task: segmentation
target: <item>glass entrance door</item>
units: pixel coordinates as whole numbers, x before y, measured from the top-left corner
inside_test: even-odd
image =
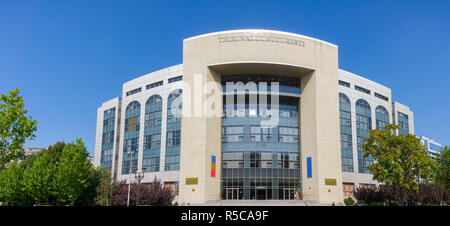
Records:
[[[259,200],[265,200],[266,198],[266,189],[256,189],[256,199]]]
[[[294,200],[295,198],[295,189],[289,188],[285,188],[283,194],[283,199],[286,200]]]
[[[225,197],[229,200],[233,200],[242,199],[242,191],[241,191],[237,188],[230,188],[226,189],[226,191],[227,197]]]

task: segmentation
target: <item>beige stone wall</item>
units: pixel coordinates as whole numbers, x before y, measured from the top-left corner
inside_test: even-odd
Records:
[[[218,112],[222,112],[222,98],[220,92],[204,94],[201,87],[194,87],[194,75],[199,74],[203,83],[213,81],[219,89],[221,77],[229,69],[251,72],[260,65],[264,65],[274,71],[286,71],[293,76],[298,76],[302,85],[302,95],[300,101],[300,122],[302,179],[304,198],[325,203],[338,202],[342,201],[342,180],[340,158],[339,121],[338,98],[338,51],[337,46],[322,41],[299,35],[289,33],[261,30],[241,30],[208,34],[187,39],[183,43],[183,84],[190,87],[193,95],[189,96],[183,90],[183,114],[181,134],[180,175],[180,202],[201,203],[210,200],[216,200],[220,199],[221,133],[221,117],[207,117],[202,114],[195,118],[189,110],[196,110],[194,98],[200,96],[196,103],[204,102],[207,98],[212,96],[218,103],[215,107]],[[210,177],[210,161],[211,155],[215,155],[217,159],[217,174],[215,178]],[[312,157],[313,178],[306,178],[306,157]],[[186,178],[198,177],[198,185],[186,185]],[[336,179],[336,186],[325,186],[325,178]],[[210,65],[223,65],[222,72]],[[233,67],[242,63],[247,63],[248,67]]]

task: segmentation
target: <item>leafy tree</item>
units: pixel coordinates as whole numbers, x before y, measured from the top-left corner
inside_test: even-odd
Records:
[[[101,169],[95,169],[91,164],[91,167],[89,171],[89,175],[86,179],[87,184],[86,188],[81,191],[81,195],[77,198],[74,204],[75,205],[81,205],[86,206],[95,205],[96,203],[96,199],[99,195],[99,188],[101,184],[105,179],[105,175]]]
[[[95,203],[96,205],[105,206],[110,206],[111,204],[113,192],[113,186],[112,182],[111,175],[106,169],[100,168],[96,168],[95,171],[96,178],[97,178],[99,183],[97,189],[97,196],[95,199]]]
[[[25,159],[21,162],[20,163],[21,166],[25,169],[31,168],[33,165],[35,160],[36,160],[38,156],[36,153],[32,153],[34,154],[31,154],[25,157]]]
[[[420,144],[420,139],[411,134],[405,135],[395,135],[394,131],[399,127],[396,125],[387,124],[384,130],[370,130],[370,136],[364,140],[363,151],[365,159],[370,155],[374,157],[374,163],[367,167],[373,174],[373,179],[385,184],[400,188],[400,200],[402,204],[407,204],[408,192],[418,192],[420,182],[434,181],[435,177],[435,171],[437,164],[427,153],[424,146]]]
[[[62,141],[60,141],[50,146],[49,147],[44,149],[40,152],[39,151],[38,156],[45,154],[48,154],[57,164],[59,161],[61,156],[64,149],[65,148],[73,144],[68,144]]]
[[[2,202],[6,205],[29,205],[32,203],[28,195],[24,191],[23,187],[24,169],[16,161],[8,166],[4,171],[0,171],[0,202]]]
[[[447,146],[443,148],[438,156],[438,159],[439,167],[437,171],[437,175],[438,183],[443,186],[447,192],[450,192],[450,148]]]
[[[24,177],[24,189],[31,197],[37,205],[48,204],[55,204],[57,196],[55,185],[55,177],[57,170],[57,166],[48,154],[43,154],[37,158],[34,162],[32,167],[25,170]]]
[[[15,88],[15,90],[10,91],[9,95],[1,94],[0,97],[0,170],[4,169],[8,163],[19,158],[24,156],[23,146],[27,138],[34,139],[34,133],[37,129],[37,120],[32,120],[31,116],[27,115],[27,110],[24,109],[24,102],[19,90]]]
[[[76,141],[66,145],[64,142],[59,142],[36,155],[29,155],[21,164],[15,163],[10,164],[6,169],[0,172],[0,201],[8,205],[94,205],[100,192],[100,187],[112,183],[109,174],[103,169],[95,169],[90,163],[88,159],[89,154],[84,144],[80,138]]]
[[[94,200],[98,183],[95,178],[94,170],[88,159],[89,155],[83,142],[81,139],[77,139],[76,143],[64,147],[59,160],[57,170],[55,181],[56,181],[56,189],[58,192],[58,204],[63,205],[85,205],[90,200]]]
[[[50,157],[54,162],[54,163],[58,163],[62,153],[63,149],[72,144],[68,144],[62,141],[60,141],[56,143],[55,144],[41,150],[40,152],[29,155],[25,157],[25,160],[20,163],[23,167],[27,168],[31,167],[36,159],[40,156],[45,155],[43,154],[48,154]]]

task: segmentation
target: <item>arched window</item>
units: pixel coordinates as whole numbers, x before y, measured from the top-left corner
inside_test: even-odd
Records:
[[[161,96],[157,95],[152,95],[147,101],[145,107],[145,120],[144,137],[143,160],[142,165],[146,168],[144,172],[158,172],[160,169],[160,158],[161,136],[162,107],[162,100]]]
[[[371,112],[371,108],[368,102],[360,98],[356,103],[356,119],[357,137],[357,141],[358,163],[358,169],[359,173],[371,173],[367,170],[367,166],[373,163],[373,159],[370,155],[367,159],[363,157],[362,149],[362,145],[364,142],[364,138],[369,137],[369,130],[372,129]]]
[[[378,130],[382,130],[384,129],[386,124],[389,124],[389,114],[386,108],[382,106],[377,106],[376,110],[376,129]]]
[[[350,100],[345,94],[341,93],[339,94],[340,122],[340,128],[341,150],[341,156],[342,172],[354,172],[353,159],[352,136],[351,113],[351,105]]]
[[[174,171],[179,170],[180,156],[181,127],[181,117],[182,103],[181,105],[182,89],[177,89],[169,94],[167,105],[167,115],[166,138],[165,165],[165,171]]]
[[[124,141],[122,160],[122,174],[126,174],[130,173],[130,165],[131,163],[132,174],[137,166],[138,158],[138,147],[140,124],[140,103],[136,101],[132,101],[134,102],[129,103],[126,109],[125,116]]]

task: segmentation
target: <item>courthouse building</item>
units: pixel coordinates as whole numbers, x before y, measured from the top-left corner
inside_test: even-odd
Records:
[[[413,114],[408,107],[392,100],[390,88],[338,68],[338,46],[324,41],[292,33],[264,30],[233,30],[197,36],[183,40],[183,63],[136,78],[123,84],[122,96],[106,101],[98,109],[95,154],[95,165],[108,168],[116,180],[134,180],[135,169],[146,172],[143,183],[150,183],[156,175],[167,186],[173,186],[180,203],[203,203],[216,200],[279,200],[294,199],[297,192],[301,193],[303,199],[324,203],[341,202],[347,196],[351,196],[355,188],[362,185],[376,184],[366,167],[374,160],[362,156],[362,144],[370,129],[379,129],[388,123],[399,124],[399,134],[414,133]]]

